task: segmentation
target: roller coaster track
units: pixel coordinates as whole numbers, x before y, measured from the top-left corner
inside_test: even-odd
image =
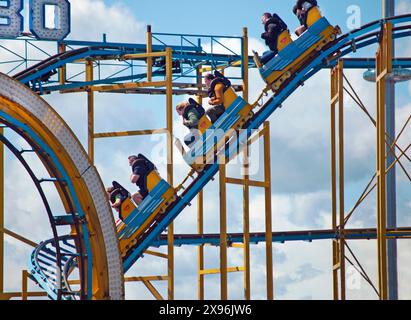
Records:
[[[83,299],[100,298],[122,299],[124,292],[122,267],[111,209],[106,200],[104,187],[95,168],[90,163],[88,156],[73,133],[55,111],[39,96],[24,85],[0,73],[0,123],[14,131],[27,141],[44,165],[50,176],[40,179],[34,175],[20,152],[1,134],[1,140],[16,156],[27,170],[43,199],[53,232],[53,239],[42,244],[35,251],[30,259],[31,275],[47,292],[51,298],[69,299],[73,293],[62,285],[63,268],[70,253],[76,254],[82,288],[78,296]],[[66,212],[62,215],[52,212],[40,187],[45,183],[53,183],[58,191]],[[75,249],[67,250],[67,246],[59,240],[63,239],[56,230],[61,226],[71,227],[71,234],[75,244]],[[54,262],[54,270],[50,265]],[[54,248],[52,253],[50,245]]]
[[[143,254],[147,248],[159,241],[161,234],[167,227],[217,173],[219,168],[219,164],[208,165],[202,173],[198,175],[171,206],[167,210],[166,214],[155,217],[147,230],[141,235],[132,251],[119,266],[119,254],[116,246],[117,240],[110,210],[104,202],[104,191],[94,167],[90,166],[89,161],[84,159],[85,153],[73,134],[49,106],[26,87],[2,75],[0,75],[0,121],[16,131],[29,141],[35,141],[40,148],[37,153],[47,153],[58,170],[57,174],[64,176],[65,187],[76,204],[76,210],[72,211],[85,218],[89,223],[82,222],[80,240],[86,244],[85,253],[79,252],[77,244],[67,249],[67,238],[54,235],[53,239],[42,244],[31,255],[32,266],[32,275],[49,294],[51,298],[65,298],[61,291],[57,296],[58,290],[65,292],[67,296],[74,296],[66,281],[74,265],[82,266],[87,262],[87,291],[79,298],[102,297],[116,299],[122,298],[123,283],[121,277]],[[339,59],[361,48],[378,43],[383,25],[388,22],[393,23],[393,38],[397,39],[411,36],[411,25],[398,25],[411,22],[411,15],[403,15],[373,22],[340,37],[326,47],[297,71],[292,79],[288,82],[259,109],[248,123],[247,128],[238,137],[237,142],[246,141],[251,135],[253,129],[258,129],[270,115],[280,107],[284,101],[310,78],[322,69],[334,65]],[[14,77],[26,85],[31,81],[38,81],[52,70],[79,59],[94,57],[101,55],[116,57],[126,53],[116,49],[110,53],[100,48],[85,48],[52,57],[41,63]],[[59,271],[46,275],[49,265],[39,258],[47,251],[51,262],[56,260],[58,247],[61,242],[72,257],[76,253],[76,259],[60,259],[56,264]],[[107,277],[103,277],[98,285],[91,283],[92,268],[89,262],[93,259],[98,271],[100,267],[105,270],[102,264],[108,263]],[[237,148],[226,148],[224,156],[229,160],[237,154]],[[48,112],[60,121],[58,129],[53,125],[47,117]],[[87,182],[84,176],[93,171],[95,186]],[[35,104],[40,104],[44,107],[40,113],[29,110]],[[97,239],[89,237],[95,246],[87,245],[90,229],[92,229]],[[110,292],[96,294],[89,289],[100,287]],[[54,139],[53,135],[60,136],[60,127],[67,135],[64,139]],[[84,210],[87,199],[94,207],[88,211]],[[14,113],[10,106],[19,107],[22,115]],[[88,190],[90,197],[85,200],[80,193]],[[46,133],[38,128],[39,124],[48,129]],[[58,147],[61,153],[58,157],[53,150]],[[62,163],[65,156],[72,163]],[[56,219],[51,219],[51,225],[56,224]],[[89,258],[98,255],[99,259]],[[71,144],[75,145],[75,152]],[[56,249],[51,250],[50,246]]]

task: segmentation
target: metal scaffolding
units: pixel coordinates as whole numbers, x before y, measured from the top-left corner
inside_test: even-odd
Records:
[[[372,287],[380,299],[384,300],[388,299],[387,242],[391,239],[410,239],[408,234],[399,235],[393,227],[387,228],[387,176],[398,164],[410,181],[410,176],[401,161],[402,156],[409,159],[406,153],[410,146],[403,150],[397,143],[408,124],[409,120],[405,123],[402,129],[396,137],[388,134],[386,130],[386,103],[385,94],[387,78],[391,75],[393,66],[392,49],[393,42],[392,35],[393,28],[391,23],[386,23],[383,28],[380,41],[380,45],[376,55],[377,118],[373,118],[365,106],[360,97],[344,73],[344,60],[339,60],[338,64],[331,72],[331,159],[332,227],[338,236],[333,242],[333,279],[334,299],[346,300],[346,260],[352,265],[355,264],[347,257],[346,250],[352,255],[356,263],[356,268]],[[377,167],[376,172],[351,210],[346,212],[344,206],[344,93],[349,95],[356,104],[366,115],[376,128],[377,153],[376,158]],[[378,247],[378,285],[374,285],[347,243],[345,226],[360,205],[375,189],[377,193],[377,231],[376,236]],[[392,157],[394,161],[388,163],[388,156]],[[397,149],[401,153],[399,157],[396,153]]]

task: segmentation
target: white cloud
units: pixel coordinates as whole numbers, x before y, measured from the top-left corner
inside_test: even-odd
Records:
[[[76,39],[96,41],[96,39],[102,39],[102,34],[106,33],[108,37],[107,41],[112,42],[123,42],[144,43],[144,23],[136,20],[129,8],[119,2],[117,2],[111,5],[107,5],[103,0],[82,0],[82,1],[72,1],[72,31],[69,37],[71,39]],[[89,18],[92,13],[92,19]]]
[[[396,14],[399,15],[407,14],[411,13],[411,4],[409,0],[399,0],[401,1],[397,1],[396,8]]]

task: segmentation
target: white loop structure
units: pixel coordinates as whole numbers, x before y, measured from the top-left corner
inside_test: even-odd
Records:
[[[111,209],[106,199],[104,186],[100,177],[96,169],[91,163],[83,147],[72,131],[64,121],[48,103],[27,87],[19,82],[5,75],[0,73],[0,96],[18,105],[22,108],[44,127],[53,134],[65,151],[70,157],[80,175],[78,178],[85,186],[89,192],[93,203],[81,204],[92,208],[86,214],[96,214],[99,222],[99,226],[93,225],[93,231],[103,236],[106,255],[106,263],[108,271],[108,278],[109,298],[113,300],[120,300],[124,299],[124,289],[123,266],[119,251],[119,248],[113,216]],[[62,153],[59,149],[55,153]],[[79,193],[83,191],[79,190],[75,191]],[[52,150],[54,146],[49,146]],[[2,107],[0,103],[0,112]]]

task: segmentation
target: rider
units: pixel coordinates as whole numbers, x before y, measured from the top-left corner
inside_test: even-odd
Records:
[[[136,184],[139,188],[139,192],[132,195],[133,201],[138,205],[148,196],[147,177],[153,170],[157,170],[154,164],[150,161],[143,155],[139,154],[138,156],[134,155],[128,157],[129,164],[132,169],[132,173],[130,177],[131,183]]]
[[[130,197],[130,195],[128,191],[124,189],[121,185],[114,181],[111,186],[106,189],[107,193],[108,196],[111,203],[111,207],[115,209],[119,214],[119,218],[123,221],[123,217],[121,215],[121,206],[124,201],[128,198]]]
[[[205,83],[208,90],[208,95],[210,99],[209,103],[212,107],[206,111],[207,116],[208,116],[213,124],[217,121],[220,116],[225,112],[224,101],[224,94],[227,89],[231,87],[231,82],[219,72],[215,70],[214,74],[207,74],[205,77]]]
[[[195,99],[190,98],[189,100],[181,103],[176,106],[177,113],[183,117],[183,124],[191,131],[184,139],[185,144],[189,147],[196,141],[199,137],[198,127],[200,119],[205,115],[205,111],[203,107],[194,100]]]
[[[311,8],[318,6],[317,0],[297,0],[296,4],[293,8],[293,12],[298,18],[300,22],[301,26],[297,28],[295,32],[297,36],[299,36],[307,30],[308,28],[307,22],[308,12]]]
[[[265,64],[275,56],[278,52],[277,44],[279,35],[284,31],[288,29],[288,28],[284,21],[276,14],[264,13],[262,17],[262,24],[264,25],[265,31],[260,37],[265,40],[266,45],[270,48],[270,51],[265,52],[261,58],[261,64]]]

